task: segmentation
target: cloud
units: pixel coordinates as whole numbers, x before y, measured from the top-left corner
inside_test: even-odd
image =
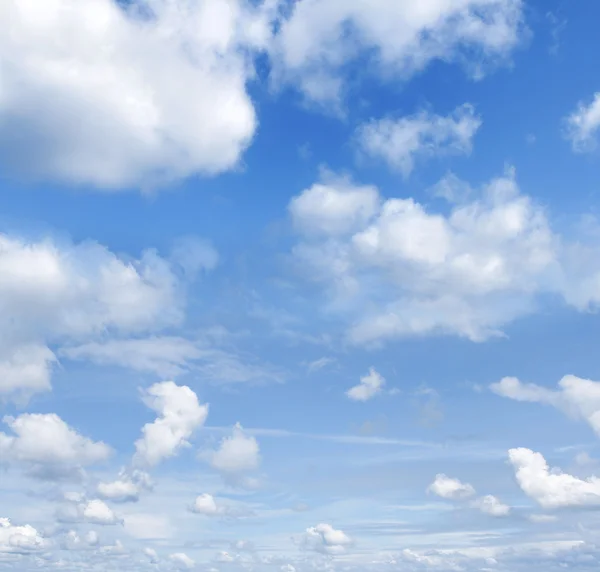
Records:
[[[467,483],[463,483],[457,479],[450,478],[444,474],[438,474],[432,484],[428,487],[427,491],[435,494],[443,498],[453,500],[463,500],[475,495],[476,492],[472,485]]]
[[[581,153],[593,151],[597,145],[597,137],[600,126],[600,92],[594,94],[593,100],[588,104],[580,103],[575,111],[565,119],[565,125],[566,127],[565,134],[572,144],[573,151]]]
[[[583,480],[555,469],[550,470],[546,461],[540,453],[524,448],[509,449],[509,460],[515,470],[518,484],[525,493],[545,508],[582,507],[600,505],[600,479],[595,477]]]
[[[142,491],[152,489],[152,483],[148,474],[142,471],[135,470],[128,473],[126,470],[121,472],[118,479],[110,482],[100,482],[97,487],[96,491],[99,497],[103,499],[118,503],[137,502]]]
[[[480,189],[466,194],[471,199],[453,204],[449,210],[437,211],[410,198],[385,198],[377,195],[376,189],[333,178],[308,188],[291,200],[289,210],[299,237],[292,249],[292,257],[298,272],[320,288],[323,295],[322,310],[345,325],[347,342],[357,345],[378,345],[391,338],[431,335],[457,335],[477,342],[503,334],[502,327],[520,317],[533,312],[550,295],[581,311],[595,311],[600,305],[599,245],[594,237],[570,242],[553,232],[543,207],[519,191],[513,170],[508,169],[503,176],[492,180]]]
[[[81,435],[71,428],[57,414],[23,414],[15,418],[7,416],[2,420],[15,435],[8,435],[0,431],[0,457],[4,461],[21,465],[33,476],[43,479],[71,478],[80,476],[83,467],[107,460],[112,452],[111,448],[103,442],[95,442]]]
[[[159,558],[157,553],[154,549],[147,547],[143,549],[144,556],[145,555],[146,555],[150,561],[150,563],[154,564],[158,563],[160,559]]]
[[[102,525],[111,525],[122,524],[123,520],[105,503],[101,500],[97,499],[88,500],[84,498],[76,499],[75,497],[72,499],[66,499],[66,503],[59,507],[57,514],[57,518],[59,522],[75,522]]]
[[[496,497],[492,495],[486,495],[473,501],[472,506],[478,509],[482,512],[491,516],[498,517],[507,516],[511,510],[509,506],[503,503]]]
[[[203,425],[208,414],[208,405],[200,405],[197,396],[188,386],[179,386],[170,381],[153,384],[144,394],[144,401],[146,405],[157,413],[158,417],[154,422],[146,424],[142,429],[143,436],[135,442],[136,452],[134,459],[134,464],[152,466],[167,458],[174,456],[181,448],[189,445],[187,440],[191,437],[196,429]]]
[[[346,393],[347,397],[352,400],[365,402],[371,399],[381,392],[382,388],[385,384],[385,380],[375,369],[371,367],[368,374],[360,378],[360,383],[350,389]]]
[[[37,530],[29,525],[18,526],[12,525],[9,519],[5,518],[0,518],[0,554],[4,553],[25,554],[44,550],[50,545],[49,541],[43,538]]]
[[[322,523],[307,529],[302,539],[301,545],[306,548],[330,555],[337,555],[345,553],[348,547],[352,544],[352,540],[341,530],[336,530],[329,524]]]
[[[197,514],[208,516],[221,516],[224,512],[224,507],[218,506],[213,496],[207,493],[205,493],[198,496],[195,500],[191,508],[191,511]]]
[[[562,377],[558,384],[558,390],[553,390],[534,384],[522,383],[519,379],[512,377],[505,377],[499,382],[491,385],[490,389],[498,395],[522,402],[534,402],[546,404],[553,406],[572,417],[586,421],[600,437],[600,383],[570,375]]]
[[[243,0],[224,3],[207,0],[191,3],[183,1],[136,0],[125,5],[108,0],[56,0],[42,11],[35,0],[11,0],[2,4],[0,15],[0,57],[4,62],[0,120],[4,126],[0,140],[0,154],[5,164],[14,168],[18,173],[110,189],[161,183],[196,173],[211,175],[235,168],[258,126],[255,111],[245,86],[254,76],[252,56],[265,48],[271,34],[268,8]]]
[[[196,562],[184,553],[174,553],[169,556],[169,558],[173,563],[177,569],[182,570],[186,570],[194,568]]]
[[[222,439],[218,449],[207,454],[211,466],[221,473],[226,480],[231,480],[235,483],[241,484],[248,483],[248,479],[244,476],[258,469],[261,460],[259,444],[254,437],[246,434],[241,426],[238,422],[234,427],[231,435]]]
[[[360,126],[356,134],[358,145],[362,152],[371,157],[382,159],[391,169],[399,171],[406,177],[413,171],[416,162],[428,158],[449,155],[469,155],[472,149],[472,140],[482,123],[471,105],[467,104],[459,107],[451,114],[447,116],[436,115],[426,111],[422,111],[414,115],[397,119],[389,118],[374,120]]]
[[[90,531],[82,538],[78,532],[74,530],[69,530],[64,536],[62,547],[66,550],[72,551],[83,550],[88,550],[96,548],[99,542],[98,534],[94,531]]]
[[[296,84],[307,99],[322,104],[339,105],[345,89],[344,72],[349,64],[365,57],[376,74],[385,79],[404,79],[422,70],[435,60],[462,62],[476,76],[480,76],[485,68],[507,59],[513,49],[519,44],[524,32],[521,0],[463,0],[459,2],[441,2],[437,0],[423,0],[418,5],[390,0],[378,0],[368,3],[337,2],[333,0],[306,0],[293,4],[290,16],[282,23],[271,50],[274,81]]]
[[[99,336],[141,333],[179,324],[183,318],[184,294],[181,283],[170,262],[151,250],[145,251],[138,260],[119,257],[101,245],[90,242],[74,244],[46,239],[35,241],[0,234],[0,354],[0,395],[23,399],[36,392],[49,390],[51,370],[56,358],[47,345],[80,342]]]

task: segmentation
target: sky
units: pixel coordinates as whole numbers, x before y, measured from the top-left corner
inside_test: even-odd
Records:
[[[455,572],[592,571],[600,567],[600,364],[596,358],[600,301],[600,80],[597,70],[599,3],[587,0],[2,0],[0,9],[0,570],[262,572]]]

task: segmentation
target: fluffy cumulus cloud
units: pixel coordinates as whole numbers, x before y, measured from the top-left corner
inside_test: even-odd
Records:
[[[597,137],[600,126],[600,92],[595,94],[592,100],[588,103],[580,103],[575,111],[574,111],[565,119],[566,129],[566,136],[571,142],[574,151],[579,152],[584,152],[593,151],[597,145]]]
[[[600,437],[600,383],[572,375],[566,375],[558,382],[558,390],[551,389],[531,383],[523,383],[519,379],[512,377],[503,378],[500,382],[490,385],[491,390],[498,395],[521,402],[536,402],[553,406],[571,416],[586,421]]]
[[[502,517],[510,514],[510,507],[502,502],[496,497],[492,495],[486,495],[473,501],[472,506],[478,509],[485,514],[496,517]]]
[[[111,525],[122,524],[123,521],[106,503],[99,499],[95,499],[87,500],[84,495],[71,494],[67,494],[63,504],[58,507],[57,512],[57,518],[59,522],[70,523],[83,523],[107,526]]]
[[[48,540],[41,536],[36,529],[29,525],[24,525],[20,526],[11,524],[10,520],[6,518],[0,518],[0,553],[6,553],[25,554],[40,551],[46,549],[50,544]]]
[[[328,312],[349,323],[348,338],[354,344],[369,344],[393,337],[438,333],[455,334],[478,341],[500,333],[500,328],[515,318],[533,310],[537,295],[544,292],[561,293],[568,303],[582,309],[596,308],[598,297],[598,265],[590,253],[569,249],[551,229],[542,207],[520,192],[512,170],[508,170],[504,176],[494,179],[472,195],[471,200],[455,203],[447,213],[434,211],[411,199],[379,198],[372,187],[353,185],[347,180],[330,178],[322,184],[312,186],[291,201],[289,210],[300,239],[293,249],[293,256],[299,268],[318,284],[322,285]]]
[[[178,570],[188,570],[194,568],[196,562],[185,553],[174,553],[169,556],[170,560]]]
[[[345,553],[352,542],[351,538],[341,530],[335,529],[330,524],[322,523],[307,529],[302,539],[302,546],[315,551],[330,555],[337,555]]]
[[[233,428],[232,435],[223,438],[218,449],[212,452],[208,455],[211,466],[223,474],[224,477],[236,480],[242,479],[246,474],[257,470],[260,464],[260,449],[257,440],[252,436],[245,433],[241,425],[238,423]]]
[[[135,502],[139,500],[140,495],[143,491],[152,489],[152,483],[149,475],[142,471],[134,470],[132,471],[122,471],[118,479],[108,482],[100,482],[96,489],[98,496],[103,499],[118,503]]]
[[[50,388],[51,369],[57,358],[47,345],[81,341],[108,333],[123,334],[144,332],[179,323],[183,316],[183,294],[180,280],[171,263],[153,251],[145,251],[139,260],[120,258],[101,245],[91,242],[74,244],[47,239],[36,241],[0,234],[0,396],[22,398]]]
[[[509,460],[514,468],[518,484],[525,493],[545,508],[577,507],[596,506],[600,505],[600,478],[592,477],[584,480],[556,469],[551,470],[542,454],[525,448],[518,448],[509,450]]]
[[[380,0],[365,2],[340,2],[336,0],[305,0],[293,4],[290,16],[282,24],[271,51],[276,81],[292,82],[297,85],[308,99],[321,103],[338,103],[344,88],[343,72],[347,64],[365,54],[370,54],[372,67],[383,77],[406,78],[411,74],[423,69],[433,60],[466,62],[475,75],[480,75],[487,65],[506,58],[519,42],[523,30],[522,21],[523,2],[519,0],[461,0],[454,2],[439,0],[423,0],[417,3]]]
[[[367,375],[360,377],[360,383],[354,386],[347,391],[346,394],[349,399],[356,401],[368,401],[380,393],[385,383],[385,379],[374,368],[370,368],[369,372]]]
[[[156,420],[145,425],[142,429],[142,437],[135,442],[136,452],[134,459],[134,464],[149,466],[155,465],[165,459],[173,456],[183,447],[188,446],[188,440],[199,427],[203,425],[208,414],[208,405],[200,404],[197,396],[188,386],[179,386],[170,380],[152,385],[144,394],[144,403],[158,414]]]
[[[15,418],[6,416],[3,421],[12,431],[12,435],[0,431],[0,457],[3,461],[22,466],[33,476],[45,479],[71,478],[80,476],[83,467],[107,460],[112,452],[111,448],[102,442],[96,442],[80,434],[68,425],[57,414],[23,414]]]
[[[472,148],[472,139],[481,125],[481,120],[471,105],[465,104],[446,117],[423,111],[414,115],[397,119],[387,118],[371,121],[359,127],[357,131],[357,141],[360,148],[366,155],[384,160],[392,169],[399,171],[406,177],[411,173],[417,161],[431,157],[449,155],[468,155]]]
[[[207,493],[205,493],[198,496],[191,507],[192,512],[203,515],[208,516],[218,516],[224,514],[224,507],[218,506],[213,496]]]
[[[264,49],[270,36],[270,8],[243,0],[221,2],[202,0],[198,2],[147,0],[119,3],[109,0],[54,0],[44,3],[43,10],[35,0],[9,0],[0,8],[0,58],[3,62],[3,82],[0,100],[0,155],[6,165],[44,177],[107,188],[134,186],[196,173],[214,174],[233,168],[252,139],[257,123],[254,108],[245,87],[254,74],[251,55]]]
[[[472,485],[467,483],[463,483],[457,479],[451,478],[444,474],[438,474],[432,484],[428,487],[427,491],[449,500],[462,500],[474,496],[476,491]]]

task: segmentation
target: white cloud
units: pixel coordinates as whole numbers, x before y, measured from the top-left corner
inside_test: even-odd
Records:
[[[472,505],[482,512],[491,516],[498,517],[507,516],[510,512],[510,507],[502,502],[496,497],[492,495],[486,495],[473,501]]]
[[[386,118],[371,121],[359,127],[357,131],[357,140],[361,150],[369,156],[382,159],[393,169],[399,171],[405,176],[409,175],[417,162],[427,158],[448,155],[469,155],[472,149],[472,140],[482,123],[471,105],[465,104],[446,117],[423,111],[411,116],[403,117],[398,119]]]
[[[59,507],[57,511],[57,519],[61,522],[77,522],[100,525],[111,525],[122,524],[123,520],[107,505],[102,500],[96,499],[88,500],[84,498],[77,500],[74,497],[73,500],[66,499],[66,503]]]
[[[463,483],[457,479],[450,478],[444,474],[437,474],[433,483],[429,486],[427,490],[445,499],[458,500],[462,500],[475,495],[475,490],[471,484]]]
[[[88,550],[96,548],[99,542],[98,534],[94,531],[90,531],[82,538],[76,530],[70,530],[64,535],[63,548],[70,551],[83,550]]]
[[[339,2],[335,0],[305,0],[294,4],[290,17],[283,23],[271,51],[275,80],[296,83],[307,99],[326,104],[339,103],[345,82],[343,72],[347,64],[366,54],[370,57],[370,66],[383,78],[403,79],[423,69],[434,60],[464,62],[476,76],[481,74],[484,68],[506,58],[519,42],[522,34],[522,0],[461,0],[454,2],[439,0],[422,0],[418,3],[377,0],[366,2]]]
[[[330,524],[321,523],[316,526],[307,529],[302,539],[302,545],[307,548],[323,553],[331,555],[337,555],[345,553],[347,549],[352,543],[352,539],[341,530],[334,529]]]
[[[18,526],[12,525],[9,519],[5,518],[0,518],[0,553],[6,553],[25,554],[46,549],[50,543],[42,537],[36,529],[29,525]]]
[[[540,453],[525,448],[509,449],[509,459],[515,470],[518,484],[525,493],[545,508],[577,507],[594,506],[600,505],[600,479],[594,476],[584,480],[555,469],[550,470],[546,461]]]
[[[600,436],[600,382],[584,379],[571,375],[566,375],[558,383],[559,390],[553,390],[534,384],[523,383],[515,377],[505,377],[499,382],[491,385],[490,389],[498,395],[522,402],[536,402],[551,405],[573,417],[584,420],[591,426],[598,436]]]
[[[241,426],[238,422],[234,427],[231,436],[223,438],[218,449],[210,454],[210,464],[225,476],[238,477],[244,474],[258,469],[260,462],[260,450],[257,440],[253,437],[246,434]]]
[[[150,562],[150,563],[155,564],[159,562],[159,558],[157,553],[154,549],[148,547],[144,548],[143,553],[149,558]]]
[[[349,343],[367,345],[402,336],[452,334],[478,341],[503,334],[501,328],[517,318],[534,311],[544,293],[559,297],[579,311],[594,311],[600,306],[600,246],[594,238],[570,243],[552,231],[544,209],[519,190],[513,170],[508,169],[504,176],[491,181],[480,190],[461,194],[472,197],[452,205],[448,213],[435,211],[409,198],[372,199],[372,204],[380,204],[376,212],[363,217],[348,217],[349,212],[345,201],[352,184],[334,180],[307,189],[290,202],[290,211],[300,239],[291,251],[299,270],[322,288],[327,315],[347,324],[346,332]],[[372,196],[372,187],[355,186],[355,193]],[[338,226],[337,220],[352,220],[351,224]]]
[[[169,558],[174,564],[177,568],[181,570],[192,569],[195,565],[195,561],[188,556],[184,553],[174,553],[169,556]]]
[[[571,142],[574,151],[579,152],[585,152],[594,150],[597,145],[597,137],[600,126],[600,92],[594,94],[593,100],[588,104],[580,103],[575,111],[566,118],[566,136]]]
[[[126,471],[122,471],[117,480],[109,482],[100,482],[96,489],[98,496],[104,499],[122,503],[129,502],[137,502],[142,491],[152,489],[152,483],[148,474],[142,471],[133,470],[129,473]]]
[[[245,86],[254,75],[250,56],[265,47],[270,35],[268,10],[244,0],[195,2],[152,0],[131,2],[127,8],[110,0],[53,0],[41,10],[36,0],[8,0],[0,9],[0,57],[4,63],[0,118],[4,126],[0,140],[0,151],[5,163],[33,175],[113,189],[155,183],[196,173],[215,174],[235,167],[252,138],[257,124],[254,108]]]
[[[541,514],[531,514],[528,518],[531,522],[538,523],[547,523],[556,522],[559,518],[555,515]]]
[[[367,401],[374,397],[381,392],[382,388],[385,384],[385,380],[374,368],[370,368],[368,374],[360,378],[360,383],[347,391],[346,394],[349,399],[356,401]]]
[[[89,243],[72,244],[50,240],[31,241],[0,234],[0,371],[0,394],[21,398],[50,388],[51,367],[56,360],[48,345],[54,343],[81,342],[99,335],[138,333],[178,324],[183,318],[184,295],[180,283],[169,262],[152,251],[145,251],[139,260],[120,258],[99,244]]]
[[[111,448],[102,442],[96,442],[79,434],[55,414],[22,414],[16,418],[4,417],[3,422],[9,426],[14,435],[8,435],[0,431],[0,457],[6,461],[23,465],[34,476],[48,479],[78,476],[82,467],[107,460],[111,453]]]
[[[133,463],[152,466],[167,458],[174,456],[181,448],[188,445],[188,440],[193,434],[196,429],[203,425],[208,414],[208,405],[201,405],[198,401],[197,395],[187,386],[179,386],[171,381],[153,384],[144,394],[144,401],[148,407],[155,411],[159,415],[154,422],[146,424],[142,429],[143,436],[135,442],[136,452]]]
[[[193,512],[207,516],[218,516],[224,514],[224,507],[218,506],[213,496],[207,493],[199,495],[195,500],[191,508],[192,512]]]

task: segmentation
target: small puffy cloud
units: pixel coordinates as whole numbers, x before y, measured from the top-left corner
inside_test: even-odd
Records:
[[[302,545],[307,548],[329,555],[336,555],[343,554],[352,543],[352,539],[341,530],[334,529],[330,524],[321,523],[316,526],[307,529],[302,539]]]
[[[368,374],[360,378],[360,383],[347,391],[346,394],[349,399],[356,401],[367,401],[379,394],[385,384],[385,379],[374,368],[370,368]]]
[[[88,550],[96,548],[99,542],[98,534],[94,531],[90,531],[83,537],[80,536],[78,532],[74,530],[69,530],[64,536],[63,542],[62,544],[64,549],[72,551],[83,550]]]
[[[191,507],[190,510],[195,513],[207,516],[218,516],[224,514],[224,507],[218,506],[213,496],[207,493],[205,493],[198,496]]]
[[[130,474],[126,471],[122,471],[117,480],[109,482],[100,482],[97,487],[96,491],[99,497],[119,503],[132,502],[137,502],[142,491],[152,489],[152,483],[148,474],[142,471],[133,470]]]
[[[523,31],[523,2],[519,0],[466,0],[459,2],[440,2],[436,0],[421,0],[418,4],[385,0],[377,0],[367,3],[338,2],[334,0],[306,0],[294,3],[289,16],[281,24],[270,51],[275,82],[296,84],[307,99],[321,105],[339,107],[346,85],[345,69],[359,58],[368,57],[370,71],[386,79],[405,79],[437,60],[446,62],[457,61],[465,64],[474,75],[480,76],[486,67],[507,58],[520,41]]]
[[[382,159],[391,168],[407,176],[412,172],[416,162],[433,157],[452,155],[468,155],[472,149],[472,140],[482,123],[471,105],[465,104],[446,117],[423,111],[414,115],[397,119],[387,118],[371,121],[359,127],[356,136],[361,151],[370,157]]]
[[[21,465],[33,475],[39,478],[52,479],[79,476],[82,467],[107,460],[112,452],[111,448],[102,442],[95,442],[81,435],[71,428],[57,414],[23,414],[16,418],[6,417],[2,420],[12,430],[13,436],[0,431],[0,456],[3,460]]]
[[[149,559],[150,563],[154,564],[158,563],[160,559],[157,553],[154,549],[147,547],[146,546],[143,550],[144,555]]]
[[[507,516],[510,512],[510,507],[502,502],[496,497],[492,495],[486,495],[473,501],[472,506],[478,509],[482,512],[491,516],[498,517]]]
[[[51,379],[52,367],[57,360],[53,352],[46,346],[37,344],[28,344],[16,348],[3,358],[0,353],[0,395],[13,395],[15,399],[27,400],[33,394],[51,390]]]
[[[174,553],[170,555],[169,554],[169,558],[174,565],[180,570],[188,570],[194,568],[196,562],[184,553]]]
[[[78,502],[67,502],[57,510],[57,517],[60,522],[78,522],[101,525],[111,525],[122,524],[123,520],[107,505],[102,500],[96,499],[88,500],[82,499]]]
[[[460,480],[451,478],[443,474],[438,474],[432,484],[428,487],[427,491],[435,494],[443,498],[451,500],[462,500],[474,496],[476,492],[473,486],[467,483],[462,483]]]
[[[208,405],[200,405],[197,396],[188,386],[179,386],[170,381],[153,384],[144,394],[144,401],[146,405],[157,413],[158,417],[154,422],[144,425],[141,438],[135,442],[136,452],[133,463],[151,466],[156,464],[165,459],[173,456],[183,447],[188,445],[188,440],[193,434],[196,429],[203,425],[208,414]]]
[[[557,390],[551,389],[534,384],[524,383],[513,377],[505,377],[500,382],[492,384],[489,388],[496,394],[516,401],[527,402],[535,402],[550,405],[562,411],[572,417],[585,420],[600,437],[600,383],[590,380],[571,375],[566,375],[559,381]]]
[[[584,480],[563,472],[557,469],[550,469],[544,457],[539,453],[526,448],[509,449],[509,460],[515,470],[517,481],[523,492],[540,504],[544,508],[600,506],[600,478],[592,477]]]
[[[19,526],[11,524],[10,520],[6,518],[0,518],[0,554],[4,553],[25,554],[40,551],[49,547],[49,541],[42,537],[36,529],[29,525],[25,525]]]
[[[112,190],[158,184],[197,173],[211,176],[234,168],[252,139],[257,125],[255,110],[245,84],[255,76],[251,57],[264,49],[270,37],[270,6],[242,0],[227,2],[135,2],[124,5],[108,0],[56,0],[43,11],[34,0],[7,0],[0,11],[0,59],[4,62],[0,120],[4,126],[0,139],[0,160],[19,174]]]
[[[225,476],[238,477],[244,474],[258,469],[260,462],[260,449],[257,440],[252,436],[246,434],[241,426],[238,422],[234,427],[231,436],[223,438],[218,449],[210,454],[210,465]]]
[[[600,92],[594,94],[592,101],[588,103],[580,103],[575,111],[565,119],[566,129],[566,137],[571,141],[572,147],[575,152],[586,152],[594,150],[597,145],[597,137],[600,127]]]

